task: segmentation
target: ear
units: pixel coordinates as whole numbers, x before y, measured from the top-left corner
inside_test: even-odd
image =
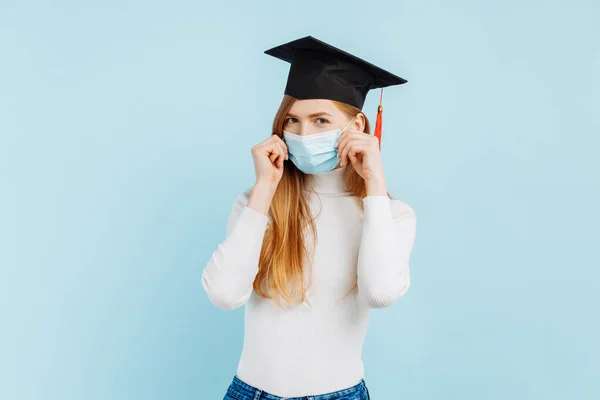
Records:
[[[363,132],[365,128],[366,124],[366,119],[365,115],[361,112],[356,115],[355,120],[352,125],[352,128],[360,132]]]

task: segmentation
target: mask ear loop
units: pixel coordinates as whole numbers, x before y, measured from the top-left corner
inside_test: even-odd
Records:
[[[354,123],[354,119],[355,119],[354,117],[344,128],[341,132],[342,134],[353,121]]]

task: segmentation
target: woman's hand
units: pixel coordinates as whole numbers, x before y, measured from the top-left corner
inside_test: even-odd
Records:
[[[338,156],[341,161],[340,166],[346,166],[349,160],[356,171],[365,181],[367,189],[367,195],[387,195],[386,185],[385,181],[382,161],[380,156],[379,143],[378,138],[367,133],[354,130],[348,130],[341,135],[336,145],[338,149]]]
[[[282,176],[283,172],[284,160],[288,160],[288,152],[287,145],[278,135],[274,134],[268,138],[252,147],[251,151],[253,158],[257,184],[272,186],[276,188]]]

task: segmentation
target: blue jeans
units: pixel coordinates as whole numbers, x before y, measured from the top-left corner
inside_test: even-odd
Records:
[[[370,396],[364,379],[354,386],[334,392],[318,395],[312,395],[300,397],[280,397],[269,393],[254,387],[244,382],[235,375],[229,387],[223,400],[370,400]]]

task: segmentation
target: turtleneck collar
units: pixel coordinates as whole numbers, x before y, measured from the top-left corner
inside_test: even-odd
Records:
[[[307,174],[305,177],[305,182],[308,187],[312,187],[317,193],[348,193],[349,191],[345,184],[345,167],[340,167],[327,172],[319,174]]]

